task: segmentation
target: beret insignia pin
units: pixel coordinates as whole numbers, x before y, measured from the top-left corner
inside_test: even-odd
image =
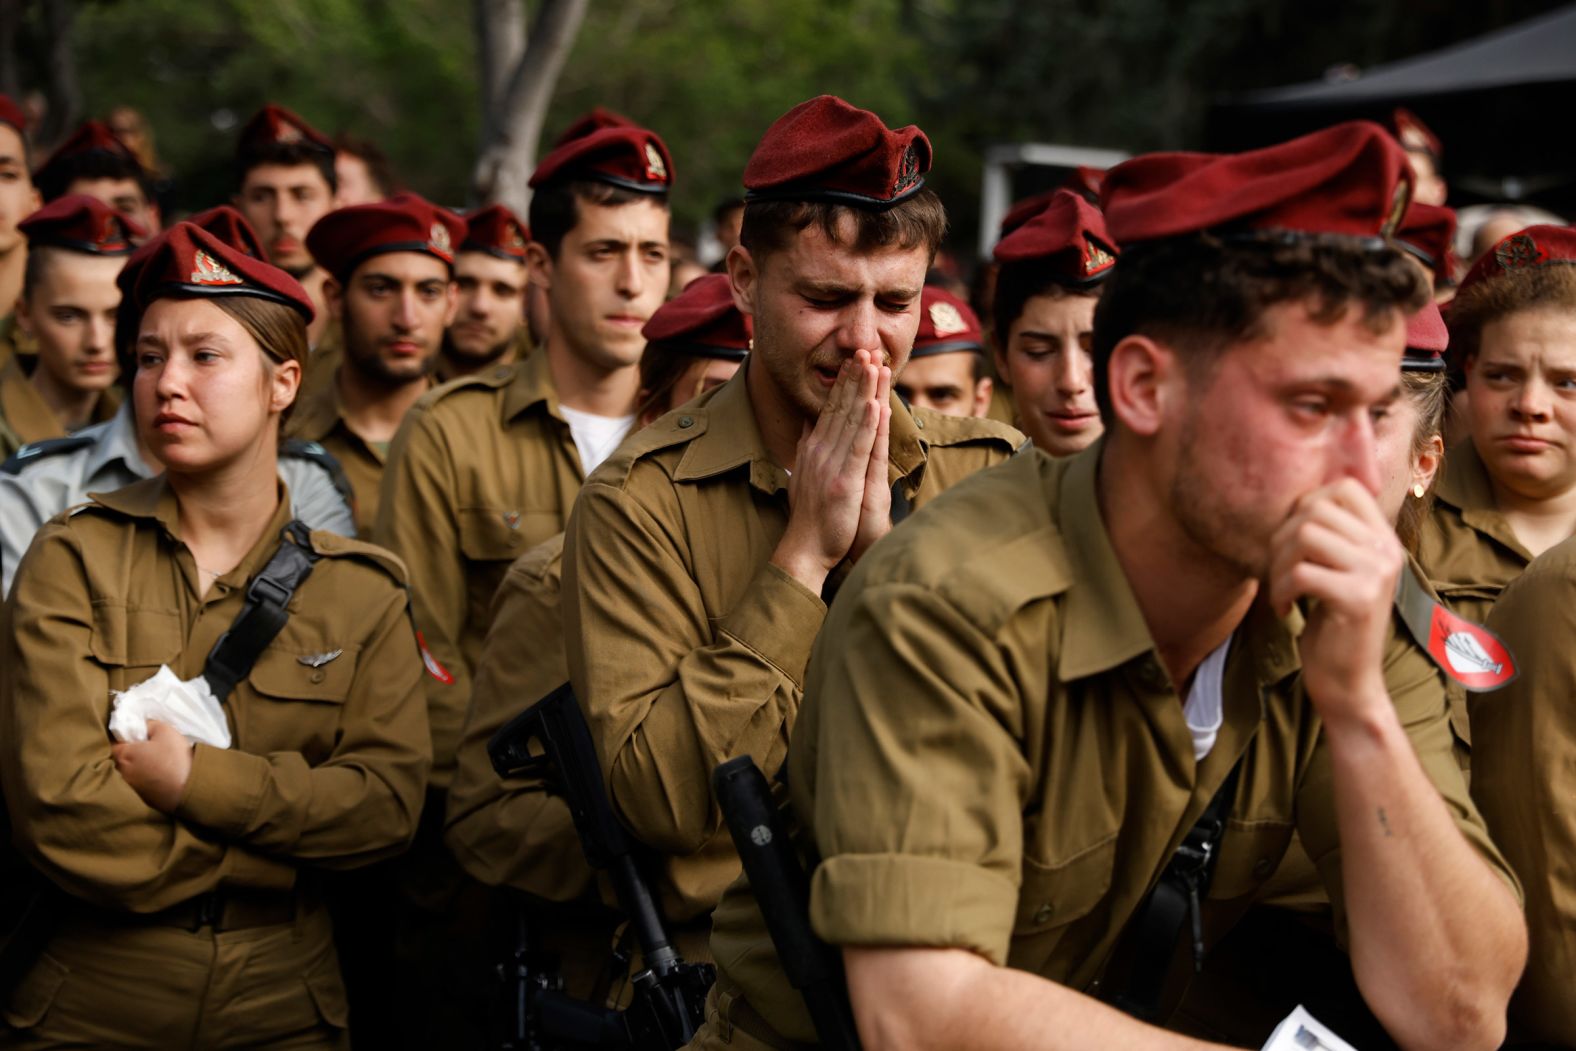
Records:
[[[244,283],[241,279],[226,267],[204,251],[199,250],[196,254],[194,268],[188,280],[194,284],[214,286],[239,285]]]
[[[910,144],[905,151],[896,180],[893,186],[893,196],[900,194],[912,187],[919,181],[919,161],[918,154],[914,146]]]
[[[960,313],[952,304],[944,302],[935,302],[929,306],[929,316],[937,337],[943,337],[966,331],[967,326]]]
[[[305,137],[300,129],[289,123],[281,121],[276,128],[274,139],[275,143],[294,143],[300,141]]]
[[[451,238],[446,227],[441,222],[434,222],[431,226],[429,232],[429,244],[437,251],[445,255],[452,254]]]
[[[1392,237],[1399,228],[1405,213],[1412,200],[1411,188],[1407,181],[1403,180],[1398,182],[1393,192],[1390,212],[1379,232],[1381,237],[1388,238]]]
[[[1114,265],[1116,258],[1106,251],[1091,238],[1086,235],[1085,238],[1087,250],[1085,258],[1084,268],[1085,276],[1092,276]]]
[[[1538,246],[1533,238],[1526,234],[1518,234],[1509,238],[1495,249],[1495,259],[1501,268],[1507,271],[1531,267],[1546,262],[1548,256]]]
[[[644,153],[648,178],[657,181],[667,182],[668,177],[667,168],[659,152],[653,143],[647,142],[644,148]]]

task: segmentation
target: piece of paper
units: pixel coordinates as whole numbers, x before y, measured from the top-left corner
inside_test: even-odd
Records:
[[[1298,1005],[1276,1029],[1262,1051],[1357,1051],[1353,1046],[1340,1038],[1331,1030],[1318,1021],[1302,1006]]]
[[[205,678],[182,681],[166,666],[161,666],[154,676],[123,691],[114,691],[109,726],[110,734],[118,741],[147,741],[147,721],[153,719],[173,726],[191,741],[205,743],[218,748],[230,748],[231,737],[225,713]]]

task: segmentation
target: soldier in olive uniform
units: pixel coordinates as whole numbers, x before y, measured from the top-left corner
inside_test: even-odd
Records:
[[[407,560],[412,569],[415,618],[430,649],[450,678],[428,696],[437,756],[434,786],[446,786],[494,593],[509,564],[531,547],[561,532],[586,475],[614,449],[633,423],[638,393],[638,363],[646,343],[640,328],[663,301],[667,283],[668,190],[672,172],[666,148],[654,133],[640,128],[612,128],[573,140],[546,157],[533,176],[531,277],[547,286],[552,305],[548,338],[540,353],[435,390],[414,406],[391,451],[375,538]]]
[[[1387,242],[1410,183],[1404,155],[1378,126],[1356,122],[1242,156],[1157,155],[1131,160],[1106,175],[1105,220],[1123,252],[1101,298],[1093,349],[1106,438],[1074,458],[1023,457],[948,492],[854,570],[817,641],[788,765],[792,807],[816,853],[809,914],[817,934],[841,950],[853,1009],[866,1048],[1201,1047],[1098,1002],[1107,997],[1162,1017],[1165,1004],[1136,983],[1147,961],[1187,955],[1189,911],[1213,929],[1265,882],[1297,830],[1328,891],[1366,1001],[1403,1047],[1496,1047],[1526,945],[1516,882],[1484,831],[1454,758],[1442,683],[1430,660],[1397,629],[1393,601],[1404,553],[1379,505],[1374,415],[1397,396],[1405,316],[1424,302],[1422,276]],[[816,1040],[802,1001],[773,964],[759,912],[741,883],[716,911],[713,947],[720,971],[707,1026],[692,1046],[777,1047]],[[1169,920],[1122,938],[1183,839],[1219,796],[1224,814],[1202,917],[1195,897]]]
[[[1451,449],[1436,488],[1435,510],[1423,527],[1418,556],[1440,596],[1453,611],[1471,620],[1485,621],[1497,595],[1536,556],[1576,533],[1576,230],[1537,225],[1505,239],[1479,261],[1463,281],[1450,308],[1451,353],[1465,368],[1469,438]]]
[[[1003,424],[906,409],[889,391],[914,342],[924,278],[946,223],[940,200],[922,186],[932,151],[919,128],[888,129],[875,115],[825,95],[796,107],[769,128],[744,171],[749,195],[741,242],[728,257],[734,298],[755,325],[752,357],[732,380],[627,440],[583,488],[564,540],[565,645],[571,679],[596,739],[614,806],[636,836],[660,853],[670,921],[687,921],[686,956],[739,863],[709,789],[709,770],[721,760],[747,751],[775,768],[800,702],[805,661],[838,580],[914,505],[923,504],[965,476],[1010,457],[1022,437]]]
[[[455,315],[457,293],[453,281],[453,250],[465,228],[461,218],[408,192],[384,201],[330,212],[306,236],[312,255],[330,275],[324,291],[342,339],[343,357],[329,379],[306,392],[288,431],[289,436],[319,443],[339,459],[354,492],[356,523],[361,536],[369,536],[377,517],[380,486],[389,447],[408,411],[430,387],[444,330]]]
[[[115,279],[134,248],[132,239],[140,233],[127,218],[89,195],[70,195],[51,202],[19,226],[28,240],[28,264],[22,297],[17,304],[17,326],[32,339],[36,353],[0,365],[0,457],[8,457],[24,444],[57,438],[113,417],[120,395],[112,389],[120,373],[114,350],[115,321],[121,294]]]
[[[926,284],[922,294],[920,324],[908,363],[893,388],[908,405],[950,415],[984,417],[991,403],[993,384],[986,371],[984,338],[978,318],[967,303],[938,286]]]
[[[397,854],[414,833],[430,756],[417,648],[408,614],[402,566],[385,551],[328,533],[295,534],[275,463],[280,424],[299,382],[311,303],[296,281],[193,226],[179,223],[142,270],[132,294],[141,317],[133,394],[143,435],[167,473],[93,499],[47,525],[25,558],[4,611],[0,712],[6,723],[0,773],[17,850],[56,890],[57,923],[44,951],[5,1002],[0,1047],[347,1047],[345,996],[317,874]],[[305,546],[315,564],[297,588],[289,617],[224,700],[232,745],[192,744],[174,727],[150,721],[147,740],[114,743],[106,729],[113,690],[126,690],[167,664],[179,678],[213,677],[205,658],[248,603],[252,581],[283,545]]]
[[[508,365],[526,357],[532,349],[525,314],[527,279],[526,250],[530,233],[509,208],[494,204],[466,216],[466,234],[454,260],[459,302],[455,319],[446,332],[437,372],[441,382],[480,372],[492,365]]]
[[[1017,424],[1041,450],[1058,457],[1075,453],[1095,441],[1103,429],[1094,397],[1093,369],[1090,353],[1095,305],[1118,254],[1098,208],[1071,190],[1056,190],[1040,210],[998,242],[993,255],[998,266],[993,302],[997,370],[1010,389]]]
[[[579,998],[596,998],[610,976],[606,974],[613,941],[609,923],[564,801],[546,794],[539,783],[498,777],[488,758],[487,742],[510,718],[569,679],[564,657],[560,595],[563,537],[561,533],[512,562],[492,602],[488,632],[475,667],[472,694],[457,754],[457,768],[449,793],[445,842],[466,871],[482,882],[521,891],[533,942],[561,953],[566,992]],[[706,275],[659,309],[643,329],[648,342],[640,364],[640,424],[648,426],[666,413],[728,381],[745,359],[750,340],[750,320],[737,310],[726,275]]]

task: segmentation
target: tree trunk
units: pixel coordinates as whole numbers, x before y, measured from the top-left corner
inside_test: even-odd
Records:
[[[479,81],[481,116],[481,130],[480,141],[484,147],[495,140],[510,79],[525,53],[527,28],[523,0],[473,0],[473,21],[479,61]]]
[[[473,178],[474,191],[481,202],[505,204],[522,216],[527,212],[530,193],[527,184],[534,167],[543,124],[556,84],[585,16],[589,0],[543,0],[513,67],[507,74],[506,85],[489,117],[484,117],[484,127],[491,129],[491,135],[483,140]],[[518,45],[488,40],[496,32],[508,32],[509,4],[504,0],[476,0],[475,8],[479,50],[486,62],[507,53],[507,48]],[[484,70],[484,95],[500,82],[499,70]],[[503,25],[488,20],[492,14],[502,15]]]
[[[21,25],[24,0],[0,0],[0,94],[8,95],[20,104],[21,84],[17,45]]]
[[[71,0],[50,0],[41,5],[48,80],[47,94],[49,105],[41,128],[37,129],[37,141],[54,146],[76,126],[83,112],[82,92],[78,76],[72,37],[76,4]]]

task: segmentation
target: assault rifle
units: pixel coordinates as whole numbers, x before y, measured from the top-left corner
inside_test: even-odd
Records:
[[[646,968],[632,978],[633,1002],[622,1011],[574,1000],[530,972],[526,952],[517,953],[511,967],[520,1020],[510,1046],[518,1051],[544,1051],[566,1047],[630,1048],[639,1051],[673,1051],[691,1040],[704,1018],[704,1000],[716,974],[710,964],[686,963],[671,942],[652,889],[639,864],[638,847],[613,813],[589,730],[570,684],[564,684],[500,729],[488,743],[489,758],[500,776],[540,778],[547,791],[565,799],[589,864],[610,874],[621,911],[628,917]]]

